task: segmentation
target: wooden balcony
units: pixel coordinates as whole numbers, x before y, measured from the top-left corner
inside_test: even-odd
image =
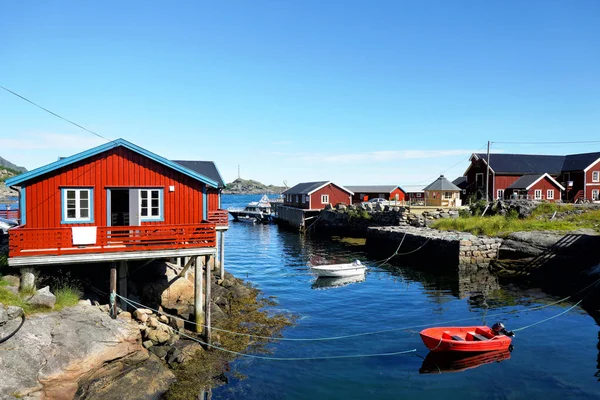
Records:
[[[216,225],[217,229],[222,228],[228,229],[229,214],[227,210],[218,209],[220,210],[218,210],[212,211],[208,211],[208,220],[210,223],[214,223]]]
[[[86,232],[87,236],[82,241],[88,244],[80,245],[82,239],[78,237],[77,227],[51,228],[28,228],[24,226],[15,227],[9,230],[9,264],[13,264],[12,260],[28,257],[82,255],[102,254],[109,256],[120,253],[143,252],[150,255],[152,252],[188,249],[216,248],[216,225],[212,223],[202,223],[185,225],[157,225],[117,227],[96,227]],[[94,257],[98,261],[103,261],[108,257]],[[22,262],[14,262],[15,266]]]

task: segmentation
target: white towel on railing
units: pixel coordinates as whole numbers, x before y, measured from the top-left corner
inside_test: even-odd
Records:
[[[74,246],[96,244],[96,227],[94,226],[90,227],[86,226],[87,227],[72,227],[72,240]]]

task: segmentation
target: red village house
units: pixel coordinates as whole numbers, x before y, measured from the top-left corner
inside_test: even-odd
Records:
[[[532,174],[534,175],[525,175],[523,176],[513,183],[505,190],[504,195],[507,198],[524,198],[536,200],[546,200],[550,202],[555,202],[556,200],[560,200],[562,191],[566,189],[547,173],[542,175]]]
[[[327,204],[335,205],[341,203],[349,206],[352,202],[353,192],[341,186],[335,184],[329,181],[322,181],[320,182],[310,182],[298,184],[282,193],[284,196],[284,206],[310,210],[320,210],[325,208]]]
[[[382,198],[386,200],[397,201],[405,201],[406,197],[406,194],[400,186],[394,185],[363,185],[359,186],[345,186],[345,188],[353,192],[352,201],[353,204],[364,202],[374,198]]]
[[[593,201],[600,201],[600,152],[573,154],[564,156],[558,155],[495,154],[489,154],[489,184],[488,195],[490,199],[506,199],[509,192],[513,195],[519,191],[519,195],[533,199],[554,201],[558,200],[569,201],[575,201],[585,199]],[[487,153],[474,153],[470,159],[470,164],[464,174],[466,181],[463,187],[466,192],[466,196],[475,196],[479,198],[485,198],[486,187]],[[529,184],[547,174],[541,181],[550,182],[555,193],[547,192],[552,188],[533,188],[534,192],[527,195],[523,191],[527,187],[520,187],[525,183]],[[542,190],[541,197],[536,198],[535,189]],[[517,186],[511,186],[521,179]],[[556,184],[552,183],[549,178],[553,179]],[[548,198],[549,193],[554,198]]]
[[[138,259],[192,257],[217,255],[217,231],[223,244],[223,231],[228,229],[227,210],[219,210],[222,180],[213,162],[171,161],[124,140],[118,139],[89,150],[73,155],[7,180],[5,184],[19,190],[20,202],[20,226],[9,230],[9,265],[18,267],[32,265],[133,260]],[[221,261],[223,257],[223,249],[221,244]]]

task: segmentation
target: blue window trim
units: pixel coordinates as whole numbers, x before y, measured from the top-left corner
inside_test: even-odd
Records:
[[[164,222],[164,188],[159,188],[155,187],[153,188],[139,188],[139,204],[140,222]],[[151,191],[156,189],[159,193],[159,205],[160,217],[155,217],[149,216],[143,217],[141,214],[141,191]],[[150,200],[150,196],[148,199]]]
[[[20,215],[21,219],[20,221],[20,225],[25,225],[26,223],[26,187],[22,187],[20,191],[21,196],[20,197]]]
[[[208,220],[208,213],[207,194],[207,187],[206,185],[202,185],[203,213],[203,218],[204,220]]]
[[[61,224],[75,224],[90,223],[94,223],[94,187],[65,187],[61,189]],[[89,198],[89,219],[69,220],[66,219],[66,190],[89,190],[90,193]]]

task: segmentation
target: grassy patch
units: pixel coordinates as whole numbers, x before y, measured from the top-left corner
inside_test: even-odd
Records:
[[[292,318],[282,314],[272,314],[263,308],[275,305],[272,300],[258,297],[258,292],[254,290],[252,296],[242,299],[232,300],[227,311],[228,319],[219,328],[242,333],[251,333],[258,336],[277,337],[283,328],[293,324]],[[199,352],[188,362],[175,368],[174,372],[177,376],[177,380],[168,391],[166,396],[167,400],[174,400],[195,398],[202,389],[213,386],[215,381],[215,376],[222,374],[229,362],[235,358],[233,354],[213,349],[213,350]],[[273,340],[264,340],[254,339],[248,336],[235,335],[222,332],[218,332],[218,338],[213,331],[213,341],[218,341],[220,347],[233,351],[245,353],[269,353],[265,346]]]
[[[68,286],[64,286],[57,289],[54,293],[56,297],[56,302],[54,310],[60,310],[66,307],[74,306],[79,302],[81,294],[77,288],[73,288]]]
[[[6,289],[7,283],[3,282],[5,283],[0,285],[0,303],[3,303],[5,305],[11,305],[21,307],[26,315],[30,315],[37,312],[50,311],[49,309],[30,305],[26,303],[24,299],[19,295],[15,294],[10,291]]]
[[[499,216],[485,217],[474,216],[470,217],[461,217],[454,219],[438,219],[431,227],[442,230],[453,230],[472,233],[476,235],[498,236],[502,237],[514,232],[521,231],[546,230],[551,231],[567,232],[582,228],[590,228],[600,232],[600,210],[592,211],[577,215],[573,214],[559,220],[551,220],[548,218],[540,218],[545,215],[568,210],[571,205],[564,205],[542,204],[535,211],[532,216],[526,219],[521,219],[510,217]]]

